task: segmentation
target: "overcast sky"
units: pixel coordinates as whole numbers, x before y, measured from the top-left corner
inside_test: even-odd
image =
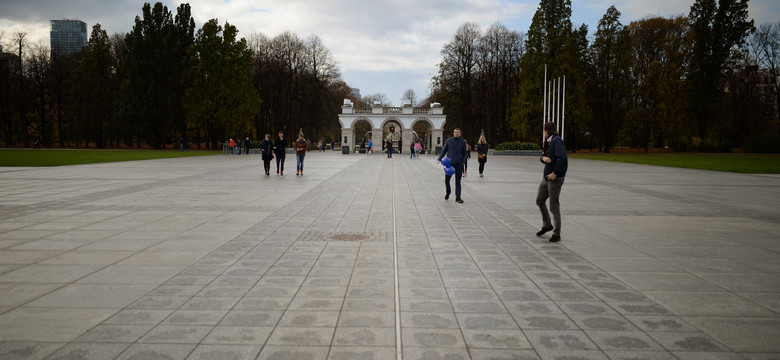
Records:
[[[272,37],[284,31],[292,31],[302,38],[315,34],[321,38],[338,63],[344,80],[352,87],[359,88],[362,94],[383,93],[398,107],[401,103],[401,96],[406,89],[413,89],[420,99],[428,94],[430,78],[436,74],[442,46],[451,40],[457,28],[465,22],[476,22],[483,30],[495,22],[500,22],[512,30],[527,32],[539,0],[362,0],[190,0],[197,27],[212,18],[217,18],[222,25],[226,21],[238,27],[239,35],[246,37],[255,31]],[[135,16],[140,15],[143,1],[131,0],[0,0],[0,42],[7,52],[13,34],[20,31],[26,32],[31,42],[49,44],[49,20],[69,18],[85,21],[90,29],[97,22],[110,34],[132,31]],[[668,16],[687,15],[694,0],[572,0],[574,25],[585,23],[593,34],[598,21],[613,3],[622,14],[621,19],[623,23],[653,15]],[[780,20],[780,0],[750,0],[749,6],[750,15],[758,24]],[[175,14],[179,2],[161,1]]]

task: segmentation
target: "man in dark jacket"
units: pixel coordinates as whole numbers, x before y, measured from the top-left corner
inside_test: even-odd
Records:
[[[440,163],[442,158],[445,156],[449,157],[451,161],[451,166],[455,168],[455,187],[456,203],[463,203],[461,196],[461,179],[463,172],[463,164],[467,158],[467,146],[465,140],[461,138],[461,130],[457,127],[453,133],[454,137],[447,138],[436,163]],[[445,179],[446,191],[445,200],[449,199],[451,193],[450,180],[452,176],[450,175],[445,175]]]
[[[274,142],[274,151],[276,155],[277,174],[283,176],[284,167],[284,163],[286,154],[287,141],[284,137],[284,133],[280,130],[278,138]]]
[[[553,234],[548,241],[553,242],[558,242],[561,238],[561,220],[559,202],[560,193],[564,182],[568,166],[568,160],[565,145],[562,139],[557,132],[557,125],[553,122],[547,122],[544,126],[545,143],[543,147],[543,153],[539,160],[545,165],[543,175],[543,179],[538,189],[536,202],[540,209],[543,221],[543,226],[541,230],[537,232],[537,236],[541,236],[553,229]],[[549,213],[546,204],[548,197],[550,201],[550,209],[553,213],[554,225],[551,222]]]

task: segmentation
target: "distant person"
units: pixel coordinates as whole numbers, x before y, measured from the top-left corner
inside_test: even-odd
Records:
[[[241,154],[242,148],[242,143],[239,139],[236,144],[236,154],[239,155]]]
[[[415,157],[419,159],[419,155],[422,151],[422,146],[420,141],[418,140],[414,145]]]
[[[393,148],[393,143],[392,139],[388,136],[385,144],[386,148],[387,158],[392,158]]]
[[[415,153],[415,142],[411,142],[410,145],[410,159],[412,159],[414,158],[416,154]]]
[[[369,139],[368,144],[368,149],[367,154],[373,154],[373,140],[371,139]]]
[[[479,177],[483,177],[484,166],[487,161],[487,156],[489,148],[484,135],[481,135],[476,146],[477,154],[478,152],[479,173]]]
[[[459,128],[455,128],[453,132],[453,136],[447,139],[438,158],[437,163],[441,163],[441,159],[445,156],[449,157],[451,161],[451,166],[455,168],[455,187],[456,203],[463,203],[461,196],[461,179],[463,171],[463,164],[467,157],[466,142],[461,137],[461,131]],[[445,200],[448,200],[451,193],[450,178],[451,180],[452,175],[445,175],[445,183],[446,189]]]
[[[294,144],[294,148],[296,152],[296,175],[303,176],[303,168],[305,155],[308,148],[308,142],[304,138],[304,134],[299,134],[298,138]]]
[[[319,141],[318,146],[319,152],[324,152],[325,148],[325,143],[323,138],[322,137]]]
[[[466,145],[467,155],[465,159],[463,164],[464,166],[463,173],[463,177],[466,177],[467,175],[468,161],[471,157],[471,149],[470,144],[469,146],[467,142],[464,138],[464,141],[466,141]]]
[[[184,149],[184,142],[183,137],[180,136],[179,140],[180,146],[180,151],[183,151]]]
[[[274,150],[276,157],[277,175],[283,176],[285,158],[286,154],[287,141],[284,137],[284,132],[280,131],[277,138],[274,142]]]
[[[38,138],[37,137],[34,141],[34,149],[40,149],[40,139]]]
[[[544,131],[545,141],[542,154],[540,161],[545,164],[543,172],[543,180],[539,186],[536,201],[542,215],[543,225],[537,236],[541,236],[553,229],[553,234],[549,239],[550,242],[557,242],[561,240],[561,219],[559,201],[560,192],[564,182],[568,166],[568,160],[565,145],[562,139],[557,133],[557,128],[555,122],[547,122],[544,126]],[[550,201],[550,210],[553,214],[554,226],[551,222],[549,213],[546,204],[548,197]]]
[[[229,142],[230,154],[233,155],[234,153],[235,141],[231,138],[230,137]]]
[[[261,147],[262,159],[264,163],[264,167],[265,175],[268,176],[270,175],[270,163],[274,157],[273,152],[274,148],[273,143],[271,140],[270,134],[265,134],[264,140],[262,142]]]
[[[250,140],[247,136],[244,142],[245,146],[245,154],[249,155],[250,144]]]

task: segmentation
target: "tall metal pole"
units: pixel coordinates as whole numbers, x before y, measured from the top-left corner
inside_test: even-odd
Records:
[[[547,104],[547,66],[545,63],[544,82],[543,104],[543,116],[542,121],[543,119],[542,130],[542,145],[546,139],[544,139],[544,124],[546,123],[547,111],[548,111]]]
[[[562,120],[561,122],[562,116],[562,112],[561,91],[561,79],[559,76],[557,79],[558,84],[557,88],[558,94],[557,98],[558,100],[558,120],[557,122],[559,130],[560,131],[562,127]]]
[[[552,121],[557,124],[557,119],[558,113],[557,115],[558,105],[558,101],[556,96],[557,80],[558,79],[553,79],[552,93],[553,103],[553,116]]]
[[[564,137],[565,123],[565,99],[566,95],[565,91],[566,89],[565,74],[563,77],[563,89],[562,116],[561,135],[562,141]]]

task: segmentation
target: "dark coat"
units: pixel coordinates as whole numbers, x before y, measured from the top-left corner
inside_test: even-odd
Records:
[[[263,139],[261,146],[262,153],[262,157],[264,160],[268,160],[272,158],[273,154],[273,142],[270,140]]]
[[[451,159],[451,163],[454,164],[464,163],[467,159],[468,155],[467,148],[467,144],[465,140],[461,138],[457,137],[451,137],[446,140],[444,145],[438,158],[439,162],[445,156],[447,156]]]
[[[489,147],[487,143],[477,143],[476,148],[478,154],[484,154],[484,160],[480,160],[480,161],[485,162],[487,161],[487,156],[489,148]]]
[[[288,144],[286,139],[280,139],[277,137],[274,142],[274,147],[277,148],[273,151],[275,152],[277,156],[280,156],[284,157],[285,155],[285,150]]]
[[[565,177],[568,167],[568,161],[565,144],[560,136],[556,134],[552,136],[551,141],[546,141],[543,151],[543,155],[548,157],[552,160],[549,164],[545,163],[544,172],[544,177],[554,172],[558,178]],[[540,156],[540,161],[543,162]]]

